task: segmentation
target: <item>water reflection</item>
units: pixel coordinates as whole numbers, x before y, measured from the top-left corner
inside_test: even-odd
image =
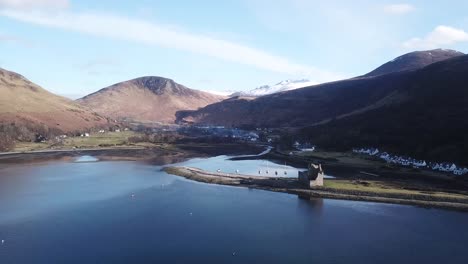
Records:
[[[305,209],[313,211],[316,215],[321,215],[324,205],[324,199],[322,198],[311,197],[310,195],[298,195],[298,207],[301,207],[301,209]]]

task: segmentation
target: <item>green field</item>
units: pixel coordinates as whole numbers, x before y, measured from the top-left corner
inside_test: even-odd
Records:
[[[374,159],[373,160],[369,157],[365,157],[361,155],[357,155],[352,153],[344,152],[321,151],[306,152],[294,152],[294,156],[305,158],[315,158],[338,162],[344,165],[349,164],[355,165],[370,166],[376,166],[377,163],[384,164],[384,162],[378,161]]]
[[[47,143],[43,143],[25,142],[17,142],[14,149],[13,148],[12,152],[19,152],[36,151],[45,150],[50,148],[50,145]]]
[[[125,131],[121,132],[92,133],[89,137],[68,137],[64,139],[59,143],[46,142],[46,143],[21,142],[17,142],[15,149],[12,151],[19,152],[36,151],[52,149],[71,149],[76,148],[81,149],[106,148],[110,147],[129,146],[138,146],[143,147],[148,146],[152,146],[155,144],[147,143],[140,143],[134,144],[128,143],[128,138],[140,135],[136,132],[130,131]]]
[[[103,147],[108,147],[122,145],[126,145],[129,137],[136,136],[138,133],[131,131],[125,131],[121,132],[116,132],[96,133],[92,134],[88,137],[69,137],[64,140],[64,146],[67,147],[88,148]]]
[[[385,181],[362,181],[339,179],[325,179],[324,184],[324,188],[332,190],[358,192],[364,192],[378,194],[389,194],[413,196],[431,196],[435,198],[468,199],[468,193],[458,193],[446,192],[442,190],[437,190],[425,188],[426,189],[419,189],[418,186],[412,186],[405,182]]]

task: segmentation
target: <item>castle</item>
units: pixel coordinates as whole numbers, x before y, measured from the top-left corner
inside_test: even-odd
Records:
[[[308,188],[312,188],[318,186],[323,186],[324,173],[322,169],[321,164],[317,165],[312,163],[310,163],[308,167],[308,171],[298,173],[298,179],[300,183],[308,187]]]

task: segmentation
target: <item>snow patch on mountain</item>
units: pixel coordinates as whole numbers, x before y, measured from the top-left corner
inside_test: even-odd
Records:
[[[254,97],[258,97],[262,96],[276,93],[286,91],[302,88],[318,84],[306,79],[301,79],[299,80],[286,80],[278,83],[274,85],[264,85],[248,91],[241,91],[231,94],[231,97],[237,96]]]

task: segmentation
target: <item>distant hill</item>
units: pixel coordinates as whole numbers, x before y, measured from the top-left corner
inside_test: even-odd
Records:
[[[191,89],[177,83],[170,79],[159,77],[150,76],[148,77],[143,77],[115,84],[106,88],[77,100],[77,102],[90,108],[103,115],[109,116],[115,119],[131,121],[146,122],[156,122],[171,123],[175,121],[175,115],[177,111],[184,110],[195,110],[201,107],[223,100],[225,97]]]
[[[451,58],[464,55],[465,54],[458,51],[443,49],[434,49],[436,50],[421,51],[417,51],[405,54],[391,61],[386,63],[374,70],[364,76],[368,77],[403,71],[419,69],[429,65],[433,63],[437,62]]]
[[[58,131],[69,132],[104,126],[108,126],[108,120],[87,108],[80,105],[71,100],[53,94],[38,86],[19,74],[9,71],[0,68],[0,123],[9,124],[14,123],[18,125],[26,125],[29,127],[39,126]]]
[[[317,84],[306,79],[301,79],[299,80],[285,80],[278,83],[274,85],[264,85],[248,91],[244,91],[236,92],[230,95],[230,97],[242,96],[243,97],[258,97],[285,91],[287,91],[310,86]]]
[[[178,121],[241,127],[278,127],[299,129],[301,135],[322,146],[346,148],[361,146],[384,146],[392,150],[415,154],[421,157],[435,157],[440,160],[458,160],[466,164],[466,160],[459,160],[468,156],[468,92],[468,55],[461,55],[434,63],[419,69],[400,71],[394,68],[393,73],[361,77],[263,96],[252,100],[241,98],[233,98],[206,107],[196,111],[178,113]]]

